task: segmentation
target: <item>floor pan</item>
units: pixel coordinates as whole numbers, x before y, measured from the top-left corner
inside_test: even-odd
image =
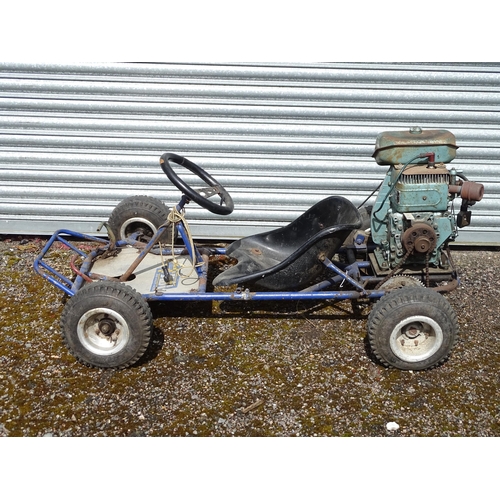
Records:
[[[142,294],[158,293],[157,294],[190,292],[199,288],[199,277],[189,258],[185,256],[170,257],[151,254],[147,254],[127,282],[132,287]],[[92,273],[114,277],[118,277],[124,274],[140,253],[137,249],[130,247],[121,248],[120,253],[116,256],[98,260],[93,264]],[[168,275],[164,271],[165,266],[168,270]]]

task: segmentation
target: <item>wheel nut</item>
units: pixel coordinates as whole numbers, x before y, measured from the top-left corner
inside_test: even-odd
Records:
[[[99,322],[99,330],[103,335],[110,336],[113,334],[116,329],[115,323],[111,320],[107,319],[104,319]]]

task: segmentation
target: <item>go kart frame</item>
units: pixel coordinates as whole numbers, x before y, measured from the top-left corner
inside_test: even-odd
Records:
[[[181,193],[180,202],[169,211],[161,201],[150,197],[138,196],[123,200],[115,209],[107,223],[108,237],[103,238],[62,229],[52,235],[34,262],[35,271],[68,296],[61,318],[61,329],[65,344],[76,359],[87,366],[120,369],[135,365],[145,354],[151,339],[153,319],[149,303],[160,301],[337,301],[365,299],[374,302],[367,326],[369,344],[375,360],[384,366],[405,370],[422,370],[438,366],[448,358],[457,338],[458,324],[455,312],[442,294],[459,284],[455,268],[448,273],[435,275],[420,267],[417,276],[401,275],[399,268],[388,274],[376,274],[370,255],[376,247],[363,232],[370,225],[370,214],[341,196],[331,196],[319,202],[286,227],[236,240],[228,246],[200,246],[193,241],[185,215],[187,205],[191,201],[220,216],[231,214],[234,206],[231,196],[219,182],[192,161],[172,153],[164,153],[159,160],[162,170]],[[70,271],[62,273],[51,264],[50,255],[57,241],[71,249]],[[229,259],[230,267],[208,283],[210,259]],[[183,167],[200,179],[204,185],[200,190],[190,187],[177,172]],[[79,248],[77,242],[91,242],[88,253]]]

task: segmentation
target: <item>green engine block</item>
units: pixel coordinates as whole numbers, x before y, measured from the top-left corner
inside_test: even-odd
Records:
[[[384,132],[378,136],[374,156],[378,164],[390,166],[380,190],[371,214],[371,238],[377,246],[374,253],[379,268],[383,271],[388,271],[400,265],[402,261],[409,264],[423,264],[435,267],[448,267],[448,261],[442,257],[442,249],[457,237],[457,227],[452,211],[452,202],[456,195],[449,187],[457,182],[455,169],[448,170],[445,164],[454,158],[456,148],[454,135],[447,131],[430,131],[424,132],[418,127],[406,132]],[[442,161],[436,162],[436,157]],[[400,160],[405,162],[394,163]]]

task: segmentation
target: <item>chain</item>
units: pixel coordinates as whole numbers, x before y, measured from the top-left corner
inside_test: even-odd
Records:
[[[412,253],[414,249],[414,244],[410,244],[407,252],[399,263],[383,280],[379,282],[375,288],[376,291],[378,289],[397,273],[402,267],[405,263],[408,258]],[[432,250],[429,249],[425,256],[425,285],[428,289],[430,285],[430,274],[429,265],[430,255]]]
[[[396,273],[404,264],[413,251],[414,247],[413,243],[412,242],[407,251],[407,252],[399,263],[383,280],[379,282],[375,288],[375,290],[379,289],[382,285],[395,275]]]
[[[431,251],[430,250],[426,253],[425,260],[425,285],[428,289],[429,287],[430,282],[429,273],[429,263],[430,253]]]

